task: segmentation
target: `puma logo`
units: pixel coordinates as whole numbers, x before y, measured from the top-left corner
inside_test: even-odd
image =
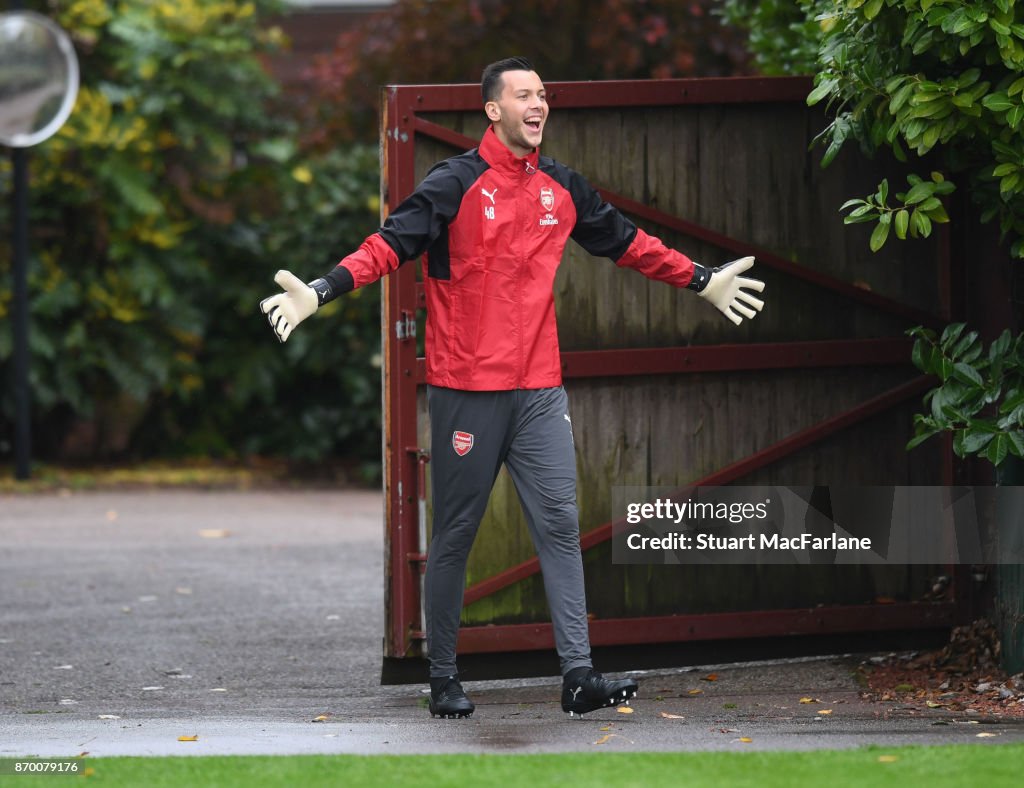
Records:
[[[481,187],[481,193],[488,198],[493,206],[495,203],[495,197],[498,187],[495,187],[492,192],[488,193],[487,190]]]
[[[578,693],[582,691],[582,686],[581,686],[571,691],[574,703],[577,698]]]

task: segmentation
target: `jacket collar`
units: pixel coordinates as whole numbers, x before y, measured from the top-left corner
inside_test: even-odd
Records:
[[[535,149],[525,157],[516,157],[501,141],[497,136],[492,127],[488,126],[479,146],[480,156],[493,168],[514,175],[521,173],[531,174],[536,172],[539,159],[539,150]]]

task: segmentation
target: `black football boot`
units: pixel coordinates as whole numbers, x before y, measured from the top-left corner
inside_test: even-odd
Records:
[[[467,697],[456,675],[430,679],[431,690],[429,704],[429,709],[432,716],[450,719],[467,717],[471,716],[475,709],[474,705]]]
[[[634,679],[614,680],[607,680],[599,673],[591,668],[577,668],[567,673],[563,680],[562,698],[561,703],[563,710],[571,716],[580,715],[602,708],[616,706],[623,703],[628,704],[630,699],[636,696],[638,687]]]

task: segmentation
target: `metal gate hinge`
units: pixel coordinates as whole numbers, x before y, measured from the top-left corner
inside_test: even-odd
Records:
[[[395,326],[396,336],[399,341],[416,338],[416,322],[414,314],[407,310],[401,310],[401,320],[396,321]]]

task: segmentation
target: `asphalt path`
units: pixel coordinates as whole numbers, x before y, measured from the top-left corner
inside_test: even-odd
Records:
[[[320,491],[225,492],[155,491],[0,496],[0,756],[223,754],[647,751],[792,749],[969,742],[984,746],[1024,741],[1024,725],[864,700],[851,673],[858,659],[850,656],[655,671],[638,674],[641,689],[628,714],[608,709],[573,722],[560,711],[558,677],[466,683],[478,709],[471,720],[431,720],[422,687],[380,685],[384,605],[382,499],[378,492]]]

